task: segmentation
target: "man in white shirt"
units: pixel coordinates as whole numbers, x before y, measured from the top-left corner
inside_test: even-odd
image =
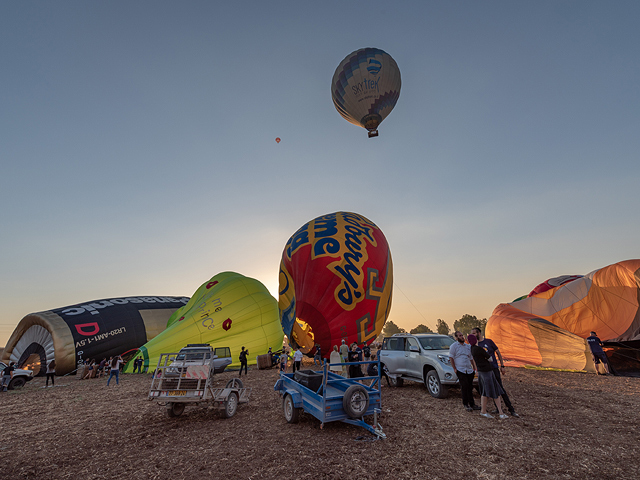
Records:
[[[294,353],[293,358],[294,362],[293,367],[294,374],[296,370],[300,371],[301,367],[301,362],[303,357],[303,353],[299,347],[298,348]]]
[[[470,345],[465,343],[465,337],[460,331],[456,331],[454,335],[457,341],[449,347],[449,355],[452,367],[455,371],[460,383],[463,404],[467,411],[480,410],[480,406],[475,405],[473,394],[473,380],[477,369],[471,353],[471,349]]]

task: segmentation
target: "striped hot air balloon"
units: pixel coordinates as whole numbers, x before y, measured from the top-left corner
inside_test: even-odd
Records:
[[[350,54],[339,64],[332,79],[331,92],[334,105],[338,111],[349,123],[368,129],[369,138],[379,135],[377,129],[379,125],[393,109],[399,97],[401,85],[401,78],[399,69],[394,59],[384,51],[376,48],[364,48],[355,51]]]

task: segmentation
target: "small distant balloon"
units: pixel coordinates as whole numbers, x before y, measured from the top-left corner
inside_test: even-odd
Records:
[[[280,143],[281,139],[280,137],[276,137],[275,141],[277,142],[275,143]]]

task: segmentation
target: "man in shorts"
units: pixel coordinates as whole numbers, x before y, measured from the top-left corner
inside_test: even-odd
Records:
[[[602,374],[606,375],[610,374],[610,369],[608,359],[602,347],[603,345],[600,339],[597,336],[595,331],[590,332],[590,336],[586,339],[590,348],[595,366],[597,375],[600,375],[598,364],[602,363],[604,367],[605,372]]]

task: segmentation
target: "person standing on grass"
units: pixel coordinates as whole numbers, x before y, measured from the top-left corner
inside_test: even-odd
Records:
[[[13,377],[15,369],[15,362],[10,362],[8,366],[5,367],[2,373],[2,382],[0,385],[0,390],[6,392],[11,381]]]
[[[84,379],[89,379],[92,377],[93,371],[95,367],[95,359],[92,359],[90,363],[86,374],[83,378]]]
[[[339,375],[342,375],[342,364],[341,366],[342,360],[337,345],[334,345],[333,350],[330,355],[330,359],[329,361],[331,365],[329,370]]]
[[[473,396],[473,380],[477,369],[471,353],[471,349],[470,345],[465,343],[465,337],[460,331],[456,331],[454,335],[456,342],[449,347],[449,354],[451,365],[455,372],[459,380],[460,384],[463,405],[467,411],[480,410],[480,407],[475,404]]]
[[[483,337],[480,328],[476,327],[471,330],[471,331],[476,337],[478,341],[478,346],[484,349],[491,356],[490,361],[492,365],[494,375],[503,391],[502,398],[511,416],[515,417],[519,417],[515,410],[505,389],[504,388],[501,375],[505,373],[504,360],[496,344],[490,339]],[[493,413],[498,413],[497,408]],[[499,360],[499,366],[498,363],[498,358]]]
[[[303,354],[299,346],[294,353],[293,358],[293,372],[294,374],[297,369],[299,371],[301,368],[301,363],[303,356]]]
[[[120,366],[123,362],[121,357],[119,355],[117,356],[112,358],[110,365],[110,375],[107,382],[107,386],[109,386],[111,379],[111,378],[115,376],[116,380],[116,384],[119,385],[119,376]]]
[[[245,346],[241,346],[241,351],[239,355],[240,363],[240,371],[239,376],[241,376],[243,367],[245,371],[245,375],[248,375],[248,359],[247,361],[248,354],[248,350],[245,350]]]
[[[316,344],[316,348],[314,356],[314,365],[322,365],[321,346],[318,344]]]
[[[53,387],[55,383],[54,381],[56,364],[54,359],[47,365],[46,376],[46,383],[45,387],[48,387],[49,379],[51,379],[52,387]]]
[[[289,357],[284,348],[283,348],[282,352],[280,356],[280,372],[285,373],[286,373],[286,369]]]
[[[590,332],[590,336],[586,339],[590,348],[592,355],[597,375],[600,375],[598,364],[602,363],[604,370],[604,375],[610,374],[610,368],[609,364],[608,359],[602,347],[603,345],[599,337],[598,338],[595,331]]]
[[[471,346],[471,352],[476,365],[481,389],[481,416],[488,418],[495,418],[487,412],[487,404],[489,398],[493,399],[497,407],[500,419],[507,419],[509,416],[503,413],[500,397],[504,392],[497,380],[493,372],[493,367],[490,361],[491,355],[484,349],[477,345],[477,339],[475,335],[471,334],[466,338]]]

